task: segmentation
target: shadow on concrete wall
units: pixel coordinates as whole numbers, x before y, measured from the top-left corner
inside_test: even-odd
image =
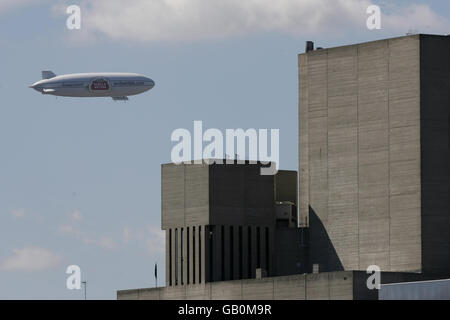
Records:
[[[343,271],[344,268],[332,243],[329,237],[325,227],[320,219],[310,205],[309,210],[309,265],[312,273],[312,264],[319,264],[319,272]]]

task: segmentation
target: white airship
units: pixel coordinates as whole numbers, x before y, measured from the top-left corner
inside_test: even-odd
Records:
[[[153,88],[155,83],[152,79],[136,73],[84,73],[61,75],[57,76],[52,71],[42,71],[42,79],[29,87],[32,88],[44,94],[59,96],[74,97],[112,97],[113,100],[128,100],[128,96],[140,94]]]

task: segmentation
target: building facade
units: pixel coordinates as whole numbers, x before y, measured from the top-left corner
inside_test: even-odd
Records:
[[[412,35],[403,37],[321,50],[313,50],[299,55],[299,147],[300,221],[309,227],[311,263],[318,264],[321,271],[352,270],[364,270],[370,265],[379,265],[383,271],[398,271],[443,273],[450,271],[450,216],[448,202],[449,163],[448,138],[450,79],[450,36]]]
[[[282,211],[289,207],[289,218],[295,217],[295,223],[285,226],[297,229],[296,216],[297,173],[293,171],[280,171],[275,175],[260,175],[262,164],[243,164],[164,164],[161,171],[162,207],[162,229],[166,231],[166,286],[200,284],[208,282],[255,278],[258,269],[266,275],[274,275],[281,266],[275,263],[274,245],[278,243],[275,234],[276,222],[282,223],[286,218],[281,215],[278,220],[275,213],[277,206]]]
[[[383,284],[448,278],[450,273],[450,239],[448,130],[450,101],[450,36],[413,35],[335,48],[314,50],[310,42],[305,53],[299,55],[299,171],[281,171],[272,176],[260,175],[261,163],[205,164],[163,164],[161,171],[162,228],[166,233],[166,288],[124,290],[118,291],[118,299],[378,299],[378,290],[368,290],[366,283],[368,266],[377,265],[382,271],[381,280]]]

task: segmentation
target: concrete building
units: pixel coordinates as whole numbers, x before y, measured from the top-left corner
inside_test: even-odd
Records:
[[[378,299],[378,290],[369,290],[366,286],[368,265],[378,265],[381,269],[381,283],[385,284],[448,278],[450,274],[450,216],[448,204],[449,161],[448,152],[450,92],[450,36],[413,35],[335,48],[314,50],[310,41],[306,53],[299,55],[299,174],[295,171],[280,171],[274,176],[260,176],[261,164],[163,164],[161,172],[162,208],[162,229],[166,231],[166,288],[118,290],[117,299]]]
[[[382,284],[379,293],[379,300],[450,300],[450,279],[442,279],[440,280],[422,281],[404,282],[400,283]]]
[[[262,269],[266,275],[277,274],[277,269],[282,267],[274,263],[274,246],[277,242],[274,231],[277,224],[276,207],[289,208],[289,213],[296,212],[297,173],[293,171],[279,171],[277,175],[260,175],[261,164],[247,164],[162,164],[162,229],[166,231],[166,286],[200,284],[208,282],[255,278],[257,269]],[[284,222],[285,217],[281,215],[279,221]]]
[[[369,290],[366,285],[367,273],[360,271],[342,271],[340,272],[329,272],[314,274],[301,274],[286,276],[281,276],[258,279],[252,279],[212,282],[204,284],[196,284],[158,288],[148,288],[117,291],[118,300],[378,300],[378,290]],[[424,274],[389,272],[380,274],[383,284],[422,280],[435,277],[425,276]]]
[[[450,36],[412,35],[403,37],[308,52],[299,56],[299,145],[300,221],[310,229],[310,256],[312,264],[318,264],[321,271],[364,270],[370,265],[379,265],[383,271],[420,272],[442,273],[450,271],[450,220],[448,200],[449,169],[448,136],[450,93]]]

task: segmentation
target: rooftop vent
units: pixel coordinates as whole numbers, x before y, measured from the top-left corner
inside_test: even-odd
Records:
[[[306,41],[306,47],[305,52],[307,53],[314,50],[314,42],[310,41]]]

